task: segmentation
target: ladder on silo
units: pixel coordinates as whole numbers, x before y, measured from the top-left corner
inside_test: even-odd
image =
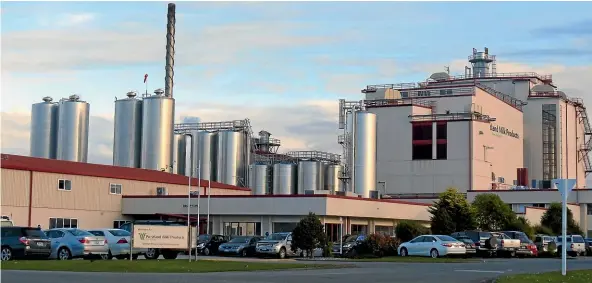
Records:
[[[579,151],[578,158],[579,160],[583,161],[585,173],[587,175],[592,172],[592,164],[589,157],[589,154],[592,150],[592,130],[585,106],[580,98],[571,99],[576,108],[576,113],[578,120],[578,122],[584,126],[584,142],[577,151]]]

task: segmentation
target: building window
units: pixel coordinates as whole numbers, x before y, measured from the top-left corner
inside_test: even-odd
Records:
[[[440,95],[451,95],[452,93],[452,89],[444,89],[440,90]]]
[[[413,141],[424,141],[422,140],[431,141],[432,139],[432,123],[430,122],[426,124],[413,124],[412,127],[412,137]]]
[[[118,229],[124,224],[130,221],[128,220],[116,220],[114,221],[113,222],[113,227],[114,229]]]
[[[224,222],[224,235],[229,236],[257,236],[261,235],[261,222]]]
[[[74,218],[49,218],[49,229],[58,228],[78,228],[78,220]]]
[[[438,122],[436,130],[437,145],[436,148],[436,158],[439,160],[446,160],[447,158],[447,123],[443,122]]]
[[[329,241],[334,242],[339,242],[341,235],[340,236],[341,230],[341,224],[326,223],[325,226],[325,232],[327,236]]]
[[[120,184],[110,184],[110,194],[122,195],[122,185]]]
[[[545,208],[545,204],[543,203],[535,203],[531,205],[533,206],[531,207],[544,208]]]
[[[587,204],[587,215],[592,215],[592,204]]]
[[[432,160],[432,143],[425,145],[413,145],[412,148],[412,159],[415,160]]]
[[[417,97],[418,96],[429,96],[431,95],[430,92],[431,91],[418,91]]]
[[[366,235],[367,233],[367,225],[353,225],[352,223],[351,228],[351,234],[354,235]]]
[[[429,123],[412,124],[412,160],[432,160],[432,139],[433,135],[432,131],[433,127],[432,122],[427,122]]]
[[[404,91],[405,92],[400,92],[402,98],[408,98],[409,95],[408,92]]]
[[[557,108],[555,104],[542,104],[542,135],[543,147],[542,145],[543,177],[543,181],[549,181],[557,178],[557,157],[556,150],[557,138],[556,134],[557,114]],[[546,186],[542,187],[546,189]]]
[[[437,149],[436,153],[438,161],[439,160],[446,160],[447,158],[447,145],[446,143],[440,144],[441,143],[437,144]]]
[[[71,180],[61,179],[59,179],[58,182],[58,190],[67,191],[71,191]]]
[[[375,226],[375,233],[378,234],[382,234],[386,236],[394,236],[394,230],[392,226]]]

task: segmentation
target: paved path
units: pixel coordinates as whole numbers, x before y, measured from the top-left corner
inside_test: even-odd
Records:
[[[370,282],[374,283],[411,282],[417,283],[424,282],[453,283],[477,283],[506,274],[542,272],[560,270],[560,259],[495,259],[472,263],[373,263],[369,262],[355,263],[357,268],[317,270],[298,270],[276,271],[211,273],[201,274],[176,274],[92,273],[23,271],[2,271],[2,283],[23,283],[27,282],[60,283],[66,282],[87,283],[120,282],[133,283],[192,283],[196,282],[221,283],[274,283],[278,282],[287,283],[351,283]],[[592,259],[581,259],[568,261],[568,270],[583,269],[588,269],[592,267]]]

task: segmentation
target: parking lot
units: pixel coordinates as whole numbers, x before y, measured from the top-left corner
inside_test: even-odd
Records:
[[[312,283],[319,282],[338,282],[342,283],[355,282],[392,282],[396,280],[402,282],[438,282],[442,283],[477,282],[485,282],[501,275],[521,273],[528,273],[552,271],[560,269],[560,259],[542,259],[488,259],[475,262],[459,263],[390,263],[360,262],[352,263],[355,267],[338,269],[273,271],[235,272],[195,274],[143,274],[56,272],[26,271],[2,271],[2,278],[5,283],[37,282],[52,283],[70,282],[85,283],[99,283],[113,281],[136,283],[143,283],[147,280],[154,283],[180,283],[202,281],[211,283],[234,282],[276,282],[281,281],[285,283],[307,282]],[[584,269],[592,267],[592,258],[585,258],[569,259],[568,264],[568,270]],[[250,261],[278,261],[274,259],[247,259],[246,264]],[[206,257],[211,260],[232,260],[232,258]],[[282,262],[299,262],[294,260],[288,260]],[[188,260],[184,257],[177,260]]]

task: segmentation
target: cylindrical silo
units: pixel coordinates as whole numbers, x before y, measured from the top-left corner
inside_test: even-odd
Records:
[[[298,194],[304,194],[305,191],[312,190],[317,191],[322,190],[324,181],[322,176],[323,168],[323,164],[320,162],[307,160],[309,161],[300,161],[298,164]]]
[[[296,165],[289,163],[279,163],[273,165],[273,194],[278,195],[288,195],[297,193],[297,169]]]
[[[114,136],[113,149],[113,165],[127,167],[140,168],[141,164],[141,147],[142,125],[142,101],[136,97],[136,93],[129,92],[126,99],[115,100]]]
[[[192,135],[188,134],[184,134],[185,138],[185,171],[182,173],[186,176],[191,176],[191,175],[193,171],[192,167],[193,145],[193,139]]]
[[[79,162],[87,162],[88,150],[89,116],[90,105],[86,101],[81,101],[79,95],[71,95],[69,98],[61,100],[59,104],[58,117],[57,158],[56,159]]]
[[[173,148],[174,118],[175,102],[173,98],[164,96],[162,89],[156,89],[155,95],[143,97],[142,126],[141,167],[145,169],[158,170],[168,172],[172,172],[173,158]]]
[[[219,131],[217,139],[217,164],[216,162],[217,170],[217,175],[216,182],[238,186],[247,186],[244,182],[245,176],[244,177],[245,166],[244,162],[245,160],[243,151],[244,149],[244,136],[241,132],[229,131]]]
[[[44,97],[43,102],[34,104],[32,106],[31,121],[30,144],[30,156],[42,158],[55,159],[57,151],[56,149],[57,143],[58,121],[58,104],[52,102],[52,97]]]
[[[252,191],[252,195],[265,195],[270,193],[269,186],[269,166],[265,164],[253,164],[249,166],[250,178],[249,187]]]
[[[185,174],[185,170],[186,160],[185,161],[186,153],[186,136],[183,134],[174,134],[173,149],[173,174]]]
[[[355,120],[354,141],[355,145],[354,156],[354,189],[355,193],[365,198],[370,198],[370,191],[376,190],[376,134],[377,120],[375,114],[364,111],[358,111],[355,116]]]
[[[324,176],[325,178],[325,187],[324,189],[332,193],[343,191],[342,184],[341,180],[339,178],[341,175],[343,169],[342,165],[336,164],[327,164],[326,167]]]
[[[348,172],[349,181],[346,189],[348,191],[353,192],[354,176],[354,156],[355,142],[354,138],[355,128],[355,111],[351,110],[346,113],[346,140],[347,144],[346,151],[346,165]]]
[[[192,139],[192,161],[191,159],[192,167],[192,173],[194,177],[199,177],[204,180],[216,181],[216,170],[217,134],[216,132],[198,131],[191,131]],[[199,174],[197,173],[199,168]]]

